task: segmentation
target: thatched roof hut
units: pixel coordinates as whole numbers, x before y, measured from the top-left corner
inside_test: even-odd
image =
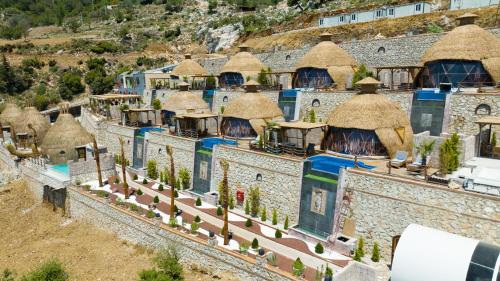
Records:
[[[186,53],[185,58],[185,59],[176,66],[170,74],[172,75],[170,76],[176,76],[180,78],[187,77],[196,77],[207,76],[208,74],[207,70],[203,68],[200,64],[195,61],[191,59],[191,55]]]
[[[62,110],[56,121],[46,134],[41,145],[42,154],[48,156],[52,164],[58,164],[65,163],[69,160],[78,160],[78,155],[75,148],[92,142],[92,137],[67,110]]]
[[[480,61],[494,81],[500,81],[500,39],[488,31],[474,24],[474,20],[477,16],[469,13],[457,18],[460,22],[459,26],[455,28],[432,45],[424,54],[421,59],[424,64],[436,61],[447,60],[470,61]]]
[[[240,51],[229,59],[224,65],[220,73],[222,77],[226,73],[238,73],[242,75],[243,81],[247,81],[247,77],[251,77],[252,79],[256,79],[258,75],[263,69],[269,68],[265,65],[256,57],[249,51],[249,47],[245,45],[239,45]]]
[[[331,128],[338,129],[351,129],[374,132],[379,141],[385,148],[389,156],[393,157],[397,151],[406,151],[411,153],[412,149],[412,145],[413,133],[408,115],[396,104],[384,96],[376,93],[376,87],[380,82],[372,78],[366,78],[356,83],[362,86],[361,92],[345,102],[335,107],[328,119],[327,123]],[[347,144],[355,142],[351,139],[347,140],[343,139]]]
[[[15,127],[16,133],[26,133],[29,138],[33,137],[33,132],[29,126],[30,124],[35,131],[37,136],[37,143],[40,143],[43,139],[50,125],[49,120],[39,112],[36,108],[32,107],[26,107],[22,115],[17,119]]]
[[[320,34],[321,42],[309,50],[299,61],[296,65],[296,71],[308,68],[323,69],[327,71],[330,76],[337,85],[337,88],[341,90],[345,89],[349,78],[353,76],[354,69],[357,65],[356,60],[344,50],[331,41],[331,34],[327,33]]]
[[[235,131],[232,128],[238,127],[243,128],[244,133],[241,134],[241,137],[249,137],[253,135],[250,128],[257,134],[262,134],[263,128],[267,121],[278,119],[282,119],[283,113],[276,103],[256,90],[259,83],[251,80],[244,84],[247,92],[229,102],[225,108],[223,114],[223,122],[222,130],[226,135],[231,136],[231,131]]]
[[[199,96],[192,93],[188,91],[189,84],[182,82],[179,85],[180,91],[176,93],[169,97],[165,102],[162,109],[168,111],[173,112],[177,114],[188,113],[186,112],[195,113],[206,113],[210,112],[208,104]]]
[[[5,108],[0,115],[0,122],[3,126],[7,126],[11,123],[14,125],[22,114],[23,114],[21,109],[14,103],[10,102],[7,102]]]

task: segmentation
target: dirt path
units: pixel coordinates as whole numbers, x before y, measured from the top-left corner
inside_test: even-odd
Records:
[[[70,280],[137,280],[138,272],[143,269],[151,267],[151,258],[155,255],[150,251],[118,239],[113,234],[100,230],[89,224],[64,218],[58,213],[54,213],[50,208],[39,204],[33,205],[35,201],[23,182],[18,181],[11,184],[9,191],[0,192],[0,271],[6,268],[16,271],[18,277],[52,257],[56,257],[63,263],[70,275]],[[190,270],[185,270],[186,281],[205,280],[238,280],[231,276],[212,276]]]

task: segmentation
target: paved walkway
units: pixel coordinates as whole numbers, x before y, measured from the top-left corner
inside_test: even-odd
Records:
[[[315,256],[297,250],[283,245],[267,238],[266,236],[259,235],[230,223],[230,230],[236,235],[245,238],[250,241],[255,237],[259,240],[259,245],[270,250],[270,251],[275,252],[294,260],[299,257],[306,266],[313,268],[317,268],[328,263],[324,260]],[[219,228],[223,228],[223,220],[206,213],[182,202],[176,199],[175,203],[182,211],[194,216],[198,215],[202,220]],[[135,189],[141,189],[143,193],[153,197],[158,196],[160,200],[169,203],[171,198],[149,188],[147,188],[136,182],[127,174],[127,182],[129,186]],[[341,269],[339,266],[329,263],[330,267],[337,271]],[[118,174],[123,178],[120,167]],[[165,186],[166,190],[171,187]]]

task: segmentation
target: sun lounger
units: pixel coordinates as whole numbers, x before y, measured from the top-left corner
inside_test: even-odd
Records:
[[[417,156],[416,160],[410,164],[407,165],[407,171],[410,172],[415,172],[419,173],[424,169],[424,165],[422,165],[422,159],[419,154],[419,156]],[[430,156],[427,157],[427,162],[430,161]]]
[[[408,154],[406,151],[398,151],[396,154],[394,159],[390,160],[390,164],[392,167],[399,168],[405,166],[406,162],[407,162]]]

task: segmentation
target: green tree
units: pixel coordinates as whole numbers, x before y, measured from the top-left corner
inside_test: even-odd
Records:
[[[247,227],[251,227],[253,224],[252,220],[249,218],[248,218],[245,223],[246,228]]]
[[[251,247],[253,248],[251,249],[258,249],[259,245],[257,238],[254,238],[252,241]]]
[[[182,265],[179,263],[180,258],[177,250],[174,246],[170,246],[165,250],[161,251],[153,261],[155,268],[141,271],[139,274],[139,281],[180,281],[184,280],[183,271]]]
[[[380,260],[379,246],[377,242],[374,242],[372,253],[371,261],[372,260],[374,262],[379,262]]]
[[[294,275],[299,277],[303,276],[304,270],[305,270],[305,266],[304,265],[300,259],[301,258],[297,258],[294,262],[292,266],[292,270]]]
[[[104,94],[112,90],[114,85],[114,78],[111,76],[107,76],[105,71],[103,70],[105,69],[93,69],[95,70],[91,70],[86,74],[85,79],[85,81],[89,86],[93,94],[99,95]]]
[[[253,217],[256,217],[258,214],[260,206],[260,192],[259,187],[251,187],[249,190],[249,198],[251,207],[250,208],[250,212]]]
[[[7,60],[4,54],[2,54],[2,60],[0,64],[0,93],[6,93],[12,95],[21,93],[26,90],[31,86],[32,81],[32,77],[27,76],[23,76],[20,70],[11,66]]]
[[[209,0],[208,3],[208,12],[209,14],[213,14],[216,11],[218,4],[217,0]]]
[[[309,112],[309,122],[314,123],[316,123],[316,114],[314,110],[315,109],[311,109]]]
[[[147,176],[152,179],[157,179],[158,177],[157,162],[154,160],[149,160],[147,163]]]
[[[43,263],[40,267],[29,273],[21,278],[21,281],[64,281],[69,280],[68,275],[61,263],[57,259],[53,259]]]
[[[265,222],[267,219],[267,213],[265,205],[262,209],[261,214],[261,221]]]
[[[273,207],[272,214],[272,223],[273,225],[277,225],[278,221],[276,208],[275,210]]]
[[[363,64],[360,65],[360,66],[354,74],[352,83],[353,83],[354,86],[358,81],[360,81],[365,78],[369,77],[373,77],[373,72],[367,70],[366,66]]]
[[[152,105],[155,110],[159,110],[162,108],[161,101],[159,99],[155,99],[152,101]]]
[[[358,247],[357,248],[361,257],[365,256],[364,255],[364,238],[361,236],[358,241],[358,245],[357,245]]]
[[[322,244],[318,242],[315,247],[315,253],[319,254],[323,254],[324,252],[324,248]]]
[[[81,27],[81,23],[80,21],[76,19],[73,19],[67,22],[67,26],[73,33],[77,33],[79,28]]]
[[[289,219],[287,214],[285,220],[284,224],[284,228],[285,230],[288,229],[289,225]]]
[[[183,167],[179,171],[179,178],[181,182],[182,189],[189,189],[190,187],[190,180],[191,180],[189,171],[188,169]]]
[[[245,199],[245,205],[244,210],[246,215],[249,215],[250,213],[250,206],[248,198],[246,201]]]
[[[62,99],[71,100],[74,96],[84,92],[85,88],[81,82],[80,73],[75,70],[69,70],[64,73],[60,78],[58,82],[58,92]]]

